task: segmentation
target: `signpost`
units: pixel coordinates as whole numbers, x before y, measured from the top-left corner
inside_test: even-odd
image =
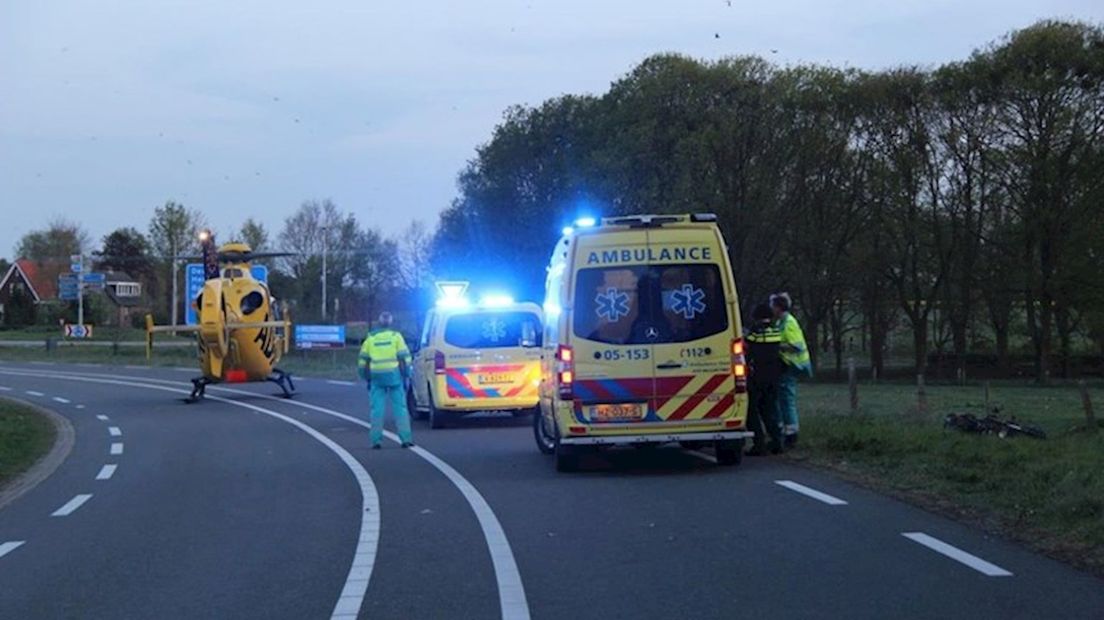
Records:
[[[185,276],[186,297],[187,303],[185,310],[185,325],[194,325],[198,323],[198,318],[192,303],[202,290],[206,279],[204,265],[200,263],[190,263],[186,265]],[[268,268],[264,265],[251,265],[251,274],[254,279],[268,284]]]
[[[80,281],[84,288],[92,290],[102,291],[106,286],[106,276],[104,273],[92,272],[81,274]]]
[[[311,350],[316,349],[340,349],[345,348],[346,329],[344,325],[311,325],[295,324],[294,329],[294,342],[297,349]]]
[[[75,324],[64,324],[64,337],[81,339],[92,338],[93,330],[93,325]]]
[[[78,280],[77,290],[78,312],[78,325],[84,325],[84,320],[83,295],[82,288],[79,283],[79,275],[83,270],[83,254],[76,254],[70,256],[71,267],[71,271]]]

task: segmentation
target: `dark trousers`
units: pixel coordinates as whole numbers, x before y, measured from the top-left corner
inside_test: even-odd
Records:
[[[754,433],[754,446],[761,450],[768,448],[767,442],[769,438],[769,448],[776,449],[781,446],[781,435],[782,431],[778,409],[778,401],[779,387],[777,383],[765,382],[757,382],[753,380],[749,386],[749,400],[748,425]]]

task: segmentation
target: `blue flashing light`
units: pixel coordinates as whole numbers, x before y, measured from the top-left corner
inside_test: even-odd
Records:
[[[569,236],[573,234],[574,232],[574,228],[570,226],[569,226],[562,228],[562,234],[565,236]]]
[[[575,226],[581,228],[589,228],[594,227],[597,223],[596,219],[592,217],[584,217],[576,220],[575,222]]]
[[[547,301],[543,306],[543,310],[546,318],[554,318],[559,316],[562,311],[561,306],[557,303],[553,301]]]
[[[516,302],[513,297],[505,294],[493,293],[482,296],[480,301],[480,305],[486,307],[503,307],[512,305]]]
[[[470,306],[470,302],[464,297],[453,297],[445,297],[439,298],[436,302],[436,306],[440,308],[465,308]]]

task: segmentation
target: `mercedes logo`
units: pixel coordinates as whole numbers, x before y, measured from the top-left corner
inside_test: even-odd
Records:
[[[659,334],[658,329],[654,327],[648,327],[646,331],[646,336],[650,339],[654,339],[658,338]]]

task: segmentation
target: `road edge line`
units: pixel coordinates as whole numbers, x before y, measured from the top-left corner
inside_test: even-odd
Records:
[[[0,509],[1,509],[36,487],[52,475],[68,457],[75,443],[75,431],[71,422],[59,413],[22,399],[5,396],[0,398],[29,408],[46,417],[55,427],[55,438],[53,444],[46,454],[0,489]]]

